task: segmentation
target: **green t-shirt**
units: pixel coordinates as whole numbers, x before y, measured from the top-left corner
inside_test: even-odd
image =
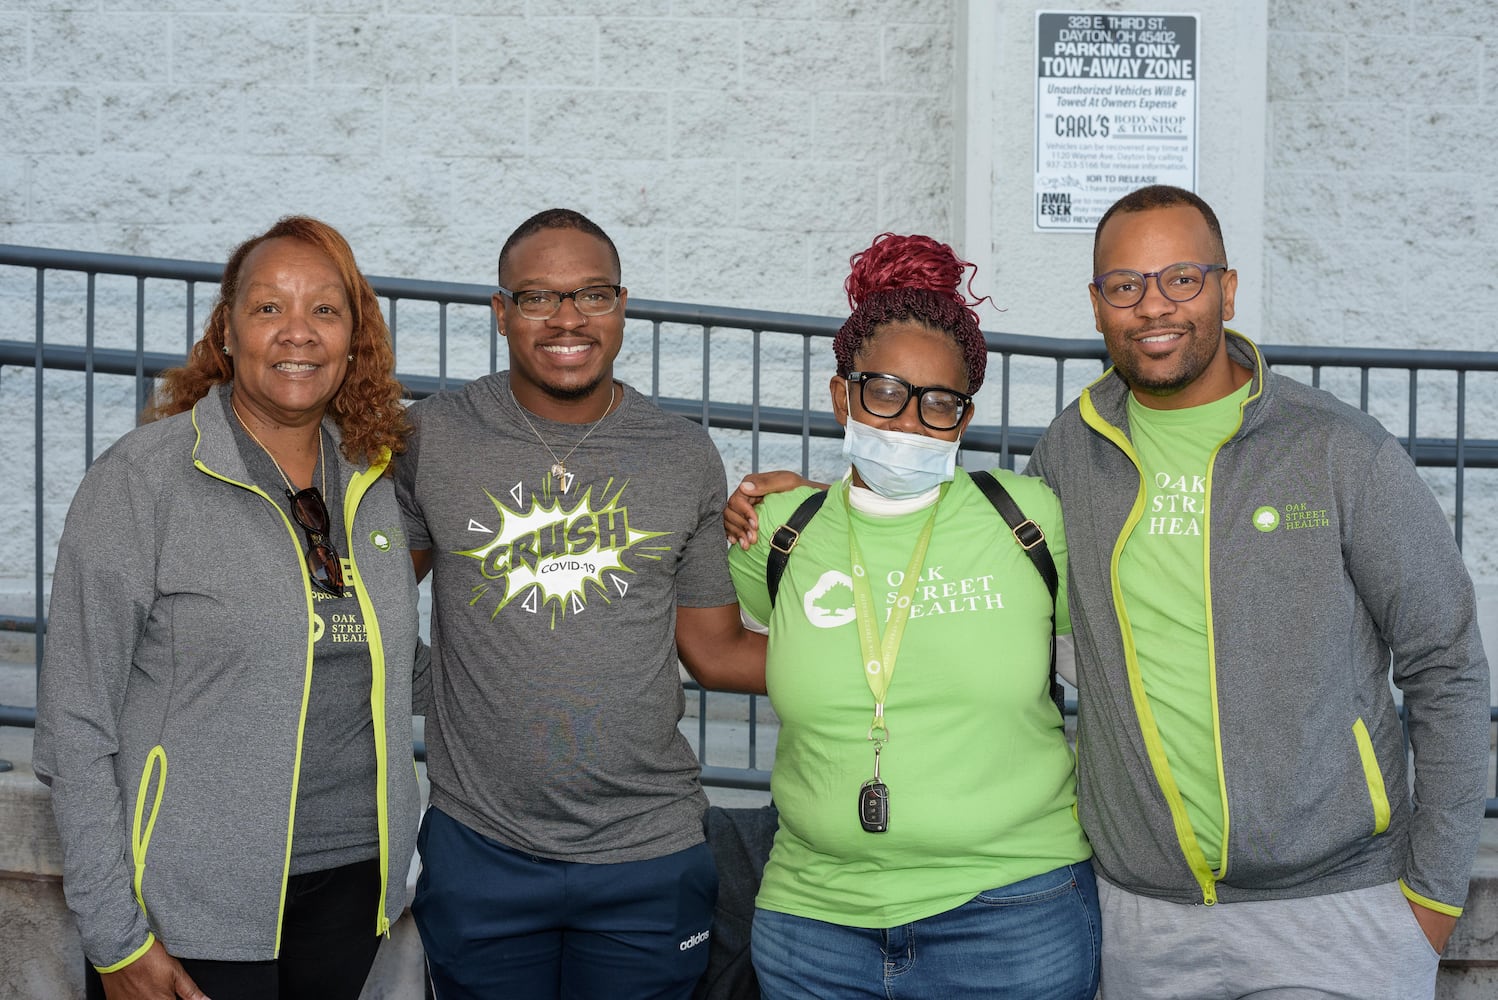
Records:
[[[1147,698],[1167,761],[1199,846],[1211,867],[1219,868],[1224,849],[1224,815],[1214,682],[1208,625],[1206,570],[1208,466],[1215,451],[1239,426],[1249,385],[1216,402],[1178,410],[1154,410],[1128,398],[1130,436],[1141,464],[1146,492],[1146,509],[1125,543],[1119,562],[1120,588]]]
[[[851,515],[883,628],[929,508],[889,517],[850,511],[839,483],[803,533],[786,567],[772,613],[764,580],[769,538],[811,491],[803,489],[766,498],[759,513],[758,541],[750,550],[731,549],[730,566],[743,610],[770,628],[767,674],[770,699],[781,721],[771,787],[781,820],[756,904],[761,907],[849,926],[886,928],[948,911],[979,893],[1088,858],[1092,854],[1075,817],[1074,759],[1048,691],[1052,600],[1039,574],[987,499],[961,469],[940,507],[886,701],[887,742],[880,773],[890,792],[888,833],[866,833],[856,816],[860,786],[872,776],[874,755],[867,737],[875,703],[863,673],[851,588],[848,526]],[[1022,510],[1043,528],[1060,576],[1056,630],[1068,634],[1065,546],[1058,501],[1042,481],[995,470]]]

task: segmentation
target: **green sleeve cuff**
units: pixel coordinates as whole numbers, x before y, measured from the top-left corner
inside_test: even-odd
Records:
[[[95,966],[96,971],[102,974],[108,974],[116,972],[132,964],[144,955],[156,941],[153,933],[148,932],[147,938],[144,944],[120,961],[108,966]]]
[[[1453,917],[1460,917],[1463,912],[1463,908],[1442,903],[1422,895],[1411,889],[1401,878],[1398,883],[1405,897],[1415,903],[1428,909]]]

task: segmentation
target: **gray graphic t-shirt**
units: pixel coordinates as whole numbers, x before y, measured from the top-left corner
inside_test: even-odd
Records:
[[[433,564],[433,702],[426,729],[432,804],[485,836],[536,855],[595,864],[660,857],[700,842],[704,799],[698,779],[699,763],[677,728],[684,707],[674,643],[675,607],[712,607],[735,603],[721,521],[726,486],[722,462],[705,429],[665,412],[626,385],[621,402],[567,458],[568,486],[549,474],[554,458],[537,436],[564,456],[588,427],[522,417],[508,387],[508,373],[498,373],[413,405],[416,430],[396,466],[396,483],[412,550],[431,549]]]
[[[375,792],[376,771],[371,700],[372,669],[363,616],[353,592],[358,583],[347,558],[348,541],[343,516],[343,489],[334,460],[330,479],[323,464],[313,482],[322,494],[330,518],[330,539],[343,559],[344,578],[348,585],[344,598],[337,598],[312,587],[314,655],[302,742],[290,873],[295,874],[326,870],[379,856]],[[226,403],[224,409],[249,473],[289,521],[292,517],[282,474],[260,445],[249,436]],[[267,509],[267,537],[274,537],[278,527],[275,514]],[[321,446],[330,450],[337,446],[325,431]],[[299,529],[297,533],[306,548],[306,538]]]

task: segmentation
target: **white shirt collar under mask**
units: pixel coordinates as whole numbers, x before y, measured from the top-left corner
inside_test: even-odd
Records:
[[[954,478],[960,440],[949,441],[924,435],[880,429],[862,423],[852,416],[850,408],[842,450],[868,488],[880,497],[897,501],[914,501],[913,510],[925,506],[940,485]]]

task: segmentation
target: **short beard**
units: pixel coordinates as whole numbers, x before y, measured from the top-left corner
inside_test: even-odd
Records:
[[[1130,388],[1153,396],[1166,397],[1171,396],[1189,387],[1208,370],[1222,342],[1223,333],[1220,325],[1212,342],[1211,353],[1204,358],[1197,356],[1188,348],[1185,354],[1177,359],[1178,367],[1175,372],[1155,377],[1147,377],[1141,374],[1145,366],[1131,357],[1122,362],[1115,360],[1114,365],[1122,379]],[[1200,339],[1201,329],[1193,323],[1184,324],[1184,334],[1194,347],[1199,348],[1208,342]]]
[[[611,375],[602,375],[586,385],[575,387],[559,386],[547,383],[539,383],[539,386],[546,395],[558,401],[571,402],[585,398],[597,390]]]
[[[1190,373],[1182,372],[1172,377],[1161,379],[1146,379],[1132,366],[1117,365],[1119,373],[1125,383],[1132,389],[1156,396],[1170,396],[1190,385],[1196,379]]]

